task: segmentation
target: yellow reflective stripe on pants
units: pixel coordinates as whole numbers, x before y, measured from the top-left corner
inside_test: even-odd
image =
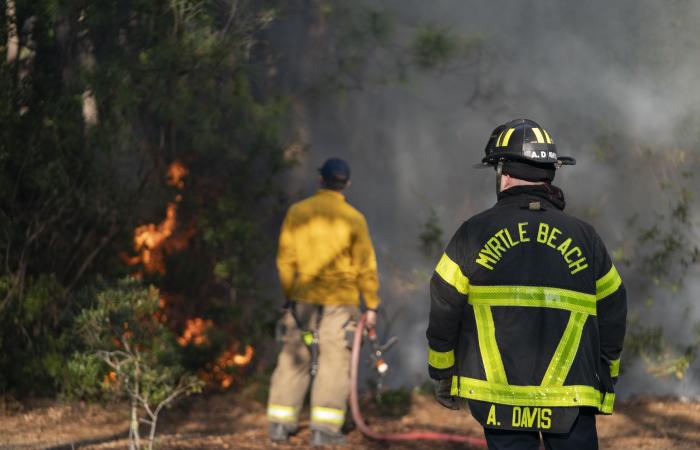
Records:
[[[336,425],[343,425],[345,418],[345,411],[341,409],[330,408],[322,407],[312,407],[311,416],[311,421],[317,423],[328,423]]]
[[[618,377],[619,375],[620,362],[620,358],[617,359],[610,362],[610,373],[611,377]]]
[[[546,307],[560,309],[592,315],[596,315],[596,296],[580,292],[560,288],[527,286],[485,286],[471,285],[469,289],[469,303],[473,305],[506,306],[535,307]]]
[[[428,351],[428,361],[429,365],[437,369],[446,369],[452,367],[455,362],[454,353],[453,349],[447,352],[439,352],[429,348]]]
[[[298,419],[298,411],[294,407],[279,405],[269,405],[267,411],[267,416],[270,421],[275,422],[296,422]]]
[[[622,282],[618,272],[613,264],[608,273],[596,281],[596,299],[601,300],[608,296],[617,291],[620,286]]]
[[[484,366],[487,380],[494,383],[503,384],[507,384],[507,378],[499,350],[496,342],[494,322],[490,307],[482,305],[474,305],[474,310],[477,328],[478,339],[481,356]]]
[[[446,282],[457,290],[460,294],[467,295],[469,292],[469,279],[462,272],[458,264],[451,260],[447,254],[444,252],[434,271]]]
[[[454,376],[452,386],[452,394],[465,398],[493,403],[515,406],[556,407],[588,406],[597,408],[602,412],[610,414],[613,410],[615,393],[603,393],[590,386],[579,385],[563,386],[522,386],[498,384],[471,378]]]
[[[562,386],[569,372],[577,352],[580,342],[584,326],[588,316],[585,314],[577,312],[572,312],[564,332],[546,371],[541,384],[543,386]]]

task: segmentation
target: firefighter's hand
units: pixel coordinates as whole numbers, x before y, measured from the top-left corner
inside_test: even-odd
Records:
[[[452,396],[451,391],[452,380],[449,378],[438,380],[438,381],[435,387],[435,396],[437,401],[443,406],[449,409],[454,410],[460,410],[460,405],[458,397]]]
[[[366,318],[366,324],[369,329],[373,329],[376,327],[377,315],[376,311],[371,309],[368,309],[365,314]]]

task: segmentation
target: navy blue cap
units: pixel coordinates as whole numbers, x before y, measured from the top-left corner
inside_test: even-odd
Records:
[[[346,161],[339,158],[328,158],[319,169],[319,171],[325,182],[347,182],[350,178],[350,168]]]

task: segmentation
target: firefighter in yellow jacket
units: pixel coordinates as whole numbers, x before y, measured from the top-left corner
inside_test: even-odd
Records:
[[[320,189],[316,194],[291,206],[284,220],[280,236],[277,265],[282,288],[287,301],[279,329],[283,345],[272,378],[268,406],[269,436],[272,441],[285,441],[297,430],[298,418],[308,387],[311,382],[311,446],[345,444],[341,428],[344,422],[349,390],[349,377],[350,351],[346,335],[352,331],[359,312],[361,293],[366,307],[368,325],[373,326],[376,321],[376,309],[379,304],[376,258],[364,216],[347,202],[342,192],[349,184],[350,169],[346,161],[331,157],[320,169]]]

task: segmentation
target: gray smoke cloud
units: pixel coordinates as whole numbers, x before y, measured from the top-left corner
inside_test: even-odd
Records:
[[[351,162],[354,182],[348,193],[348,200],[366,215],[377,251],[383,285],[380,293],[401,345],[391,355],[393,386],[417,384],[427,378],[425,333],[429,308],[428,281],[436,261],[428,260],[419,251],[417,238],[431,208],[435,208],[448,240],[461,222],[495,203],[494,171],[473,169],[494,126],[520,116],[536,120],[550,132],[561,154],[575,156],[579,165],[560,170],[555,181],[567,193],[568,211],[593,223],[611,250],[631,243],[626,219],[635,215],[651,221],[669,202],[670,193],[659,188],[660,181],[676,182],[682,170],[697,171],[700,130],[700,3],[687,0],[660,2],[645,0],[566,2],[547,0],[485,2],[442,0],[428,3],[416,0],[389,0],[379,5],[398,23],[444,27],[459,37],[480,36],[483,57],[475,67],[452,73],[418,72],[401,85],[367,83],[360,91],[303,99],[297,113],[310,148],[290,175],[288,188],[293,200],[310,194],[316,189],[316,169],[326,157],[339,156]],[[658,289],[655,303],[648,307],[635,285],[641,275],[622,268],[632,309],[649,321],[663,325],[670,335],[682,340],[690,338],[689,323],[700,320],[693,298],[700,288],[697,268],[688,273],[686,286],[676,293]],[[700,397],[699,365],[695,363],[683,381],[655,379],[637,362],[622,378],[619,387],[622,396],[651,393]],[[313,62],[314,39],[300,39],[288,45],[288,60],[302,60],[301,79],[324,69]],[[601,159],[596,150],[600,138],[608,137],[610,154]],[[694,203],[690,213],[694,225],[700,224],[700,213]],[[690,190],[700,191],[697,176],[686,181]],[[303,15],[296,21],[313,20]],[[478,96],[472,96],[477,82]]]

